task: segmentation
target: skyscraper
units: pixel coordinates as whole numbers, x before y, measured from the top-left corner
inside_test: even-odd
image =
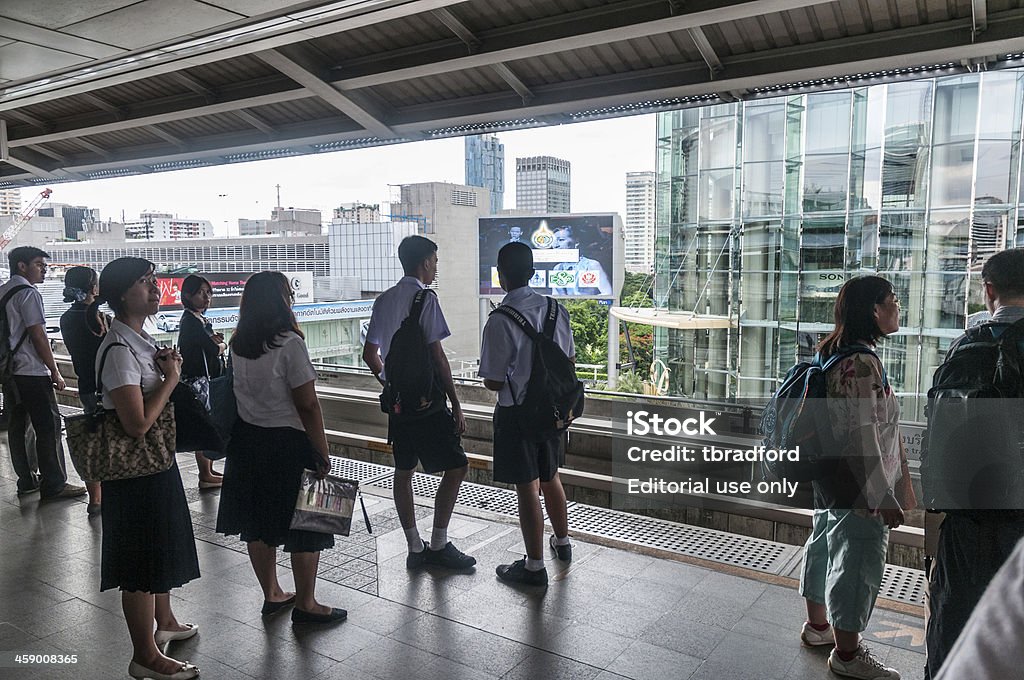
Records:
[[[516,210],[544,213],[571,213],[570,189],[571,169],[569,161],[548,156],[516,158]]]
[[[495,214],[504,209],[504,147],[495,135],[473,135],[465,137],[465,183],[469,186],[488,188],[490,192],[490,213]]]
[[[22,207],[20,188],[12,188],[10,189],[0,189],[0,215],[15,215],[20,214]]]
[[[655,173],[651,171],[626,173],[626,215],[624,229],[624,241],[625,267],[628,271],[647,274],[652,273],[654,262],[655,189]]]

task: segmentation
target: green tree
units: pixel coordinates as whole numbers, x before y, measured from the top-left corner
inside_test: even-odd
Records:
[[[653,327],[645,324],[628,323],[628,326],[636,365],[633,370],[641,377],[649,376],[650,367],[653,360],[654,346]],[[628,296],[622,296],[622,306],[629,308],[650,308],[654,307],[653,299],[638,288]],[[620,346],[623,352],[628,351],[624,332],[620,332]],[[624,355],[623,360],[629,360]]]
[[[636,294],[643,295],[643,291],[646,291],[646,297],[652,299],[653,289],[651,282],[652,276],[647,274],[642,274],[625,272],[624,283],[620,295],[621,306],[645,306],[647,305],[630,304],[626,301]]]
[[[595,300],[562,301],[570,315],[570,323],[576,348],[576,363],[581,364],[603,364],[607,362],[607,342],[608,308]]]

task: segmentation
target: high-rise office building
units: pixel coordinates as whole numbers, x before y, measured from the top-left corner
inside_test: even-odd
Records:
[[[571,213],[570,187],[571,181],[571,169],[569,161],[548,156],[516,158],[516,210],[543,213]]]
[[[21,190],[17,188],[0,189],[0,215],[19,215],[22,209]]]
[[[471,135],[465,137],[465,183],[469,186],[487,188],[490,192],[490,212],[495,215],[504,208],[504,147],[496,135]]]
[[[125,222],[126,237],[130,239],[163,240],[180,240],[200,238],[209,238],[213,236],[213,226],[209,220],[182,218],[166,213],[144,212],[135,220]]]
[[[893,283],[902,306],[899,332],[879,343],[879,354],[907,418],[920,418],[932,376],[953,339],[961,333],[969,315],[982,309],[980,270],[989,255],[1005,248],[1024,245],[1024,180],[1020,140],[1024,105],[1024,69],[1008,69],[686,109],[658,115],[658,153],[655,299],[663,315],[679,317],[674,327],[655,328],[656,356],[669,367],[671,393],[712,399],[766,398],[793,362],[810,356],[821,336],[833,328],[833,307],[840,286],[854,275],[879,274]]]
[[[624,259],[625,269],[630,272],[649,274],[653,272],[654,258],[655,192],[655,173],[651,171],[626,173],[626,214],[624,228]]]

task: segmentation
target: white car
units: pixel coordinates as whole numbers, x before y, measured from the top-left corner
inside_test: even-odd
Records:
[[[156,316],[156,326],[158,330],[166,332],[176,332],[179,330],[180,322],[180,313],[158,313]]]

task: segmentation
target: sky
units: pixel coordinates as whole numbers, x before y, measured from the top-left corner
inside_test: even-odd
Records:
[[[135,219],[143,211],[167,212],[182,217],[212,220],[216,235],[237,235],[237,218],[267,219],[276,203],[276,184],[280,184],[282,207],[320,208],[326,223],[330,221],[332,209],[343,203],[360,202],[373,204],[389,202],[390,185],[435,181],[464,183],[464,140],[454,138],[171,172],[54,185],[51,201],[98,208],[103,220]],[[648,115],[499,133],[505,148],[505,208],[515,208],[515,157],[550,155],[571,161],[571,199],[573,212],[617,212],[625,218],[625,172],[655,170],[655,115]],[[23,206],[33,199],[34,190],[22,189]]]

